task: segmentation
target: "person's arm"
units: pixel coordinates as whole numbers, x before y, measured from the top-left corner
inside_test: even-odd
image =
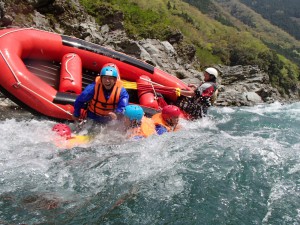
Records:
[[[94,92],[95,83],[91,83],[93,84],[89,84],[76,99],[74,105],[74,111],[73,116],[76,118],[80,117],[81,109],[84,108],[85,103],[90,101],[93,98]]]
[[[186,90],[180,89],[180,95],[186,96],[187,97],[191,97],[195,96],[195,91],[197,90],[197,86],[194,84],[188,84],[188,88],[189,87],[192,89],[190,90]]]
[[[161,134],[165,133],[169,131],[163,126],[159,124],[157,125],[155,125],[155,129],[157,134],[159,135],[163,135]]]
[[[125,88],[123,87],[121,91],[119,101],[117,107],[115,111],[115,113],[119,114],[123,114],[125,108],[129,103],[129,95]]]
[[[117,107],[114,112],[111,112],[108,114],[111,118],[113,120],[119,119],[120,120],[122,118],[125,107],[129,104],[129,95],[125,88],[123,87],[120,94],[120,98]]]
[[[184,96],[191,97],[195,96],[195,91],[193,90],[182,90],[181,88],[180,93],[180,94]]]
[[[196,90],[197,89],[197,85],[193,84],[188,84],[188,87],[193,88],[191,89]]]

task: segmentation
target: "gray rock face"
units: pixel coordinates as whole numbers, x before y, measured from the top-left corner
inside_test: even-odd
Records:
[[[273,88],[269,82],[269,76],[258,68],[257,66],[236,66],[232,67],[224,66],[217,66],[217,67],[221,73],[219,81],[221,84],[219,87],[219,96],[217,100],[216,105],[227,106],[231,105],[240,106],[250,106],[261,103],[270,103],[275,101],[279,101],[283,100],[276,88]]]

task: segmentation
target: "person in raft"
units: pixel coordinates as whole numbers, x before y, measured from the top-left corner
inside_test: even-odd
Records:
[[[217,97],[218,89],[216,81],[218,77],[218,71],[214,68],[210,67],[205,69],[204,74],[204,82],[200,83],[198,87],[193,84],[188,85],[193,89],[189,91],[187,90],[180,90],[181,97],[179,97],[176,103],[177,106],[187,113],[190,119],[197,119],[201,118],[206,115],[207,115],[207,111],[210,106],[213,105]]]
[[[180,129],[180,126],[178,125],[179,119],[179,117],[181,113],[180,109],[177,106],[173,105],[167,105],[163,107],[161,112],[153,115],[152,118],[153,121],[155,125],[155,129],[157,134],[160,135],[164,133],[169,132],[176,131]]]
[[[144,111],[142,107],[138,105],[129,105],[125,107],[124,116],[124,123],[126,135],[126,138],[136,140],[140,139],[145,138],[156,133],[155,131],[155,127],[153,122],[151,119],[144,116]]]
[[[94,83],[88,85],[76,99],[74,105],[73,120],[78,121],[81,115],[81,109],[84,109],[87,103],[87,117],[93,120],[102,124],[105,124],[112,120],[120,119],[122,116],[125,108],[129,102],[129,95],[119,78],[119,70],[115,64],[110,63],[103,66],[100,72],[100,76],[97,76]]]

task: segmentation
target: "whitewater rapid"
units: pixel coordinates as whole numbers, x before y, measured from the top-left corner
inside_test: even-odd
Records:
[[[155,136],[139,141],[129,141],[112,131],[101,129],[93,142],[69,150],[58,148],[53,140],[57,137],[51,130],[55,122],[37,118],[26,120],[7,119],[0,121],[0,222],[6,224],[26,223],[31,224],[41,223],[76,224],[175,224],[300,224],[300,218],[300,103],[285,105],[275,103],[270,105],[260,105],[253,107],[235,107],[211,108],[209,117],[194,122],[180,121],[185,128],[175,133],[170,133],[160,136]]]

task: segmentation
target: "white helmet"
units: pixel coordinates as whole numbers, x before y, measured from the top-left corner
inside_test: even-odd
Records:
[[[205,69],[205,73],[206,72],[211,75],[215,76],[215,78],[218,78],[218,72],[215,68],[209,67]]]

